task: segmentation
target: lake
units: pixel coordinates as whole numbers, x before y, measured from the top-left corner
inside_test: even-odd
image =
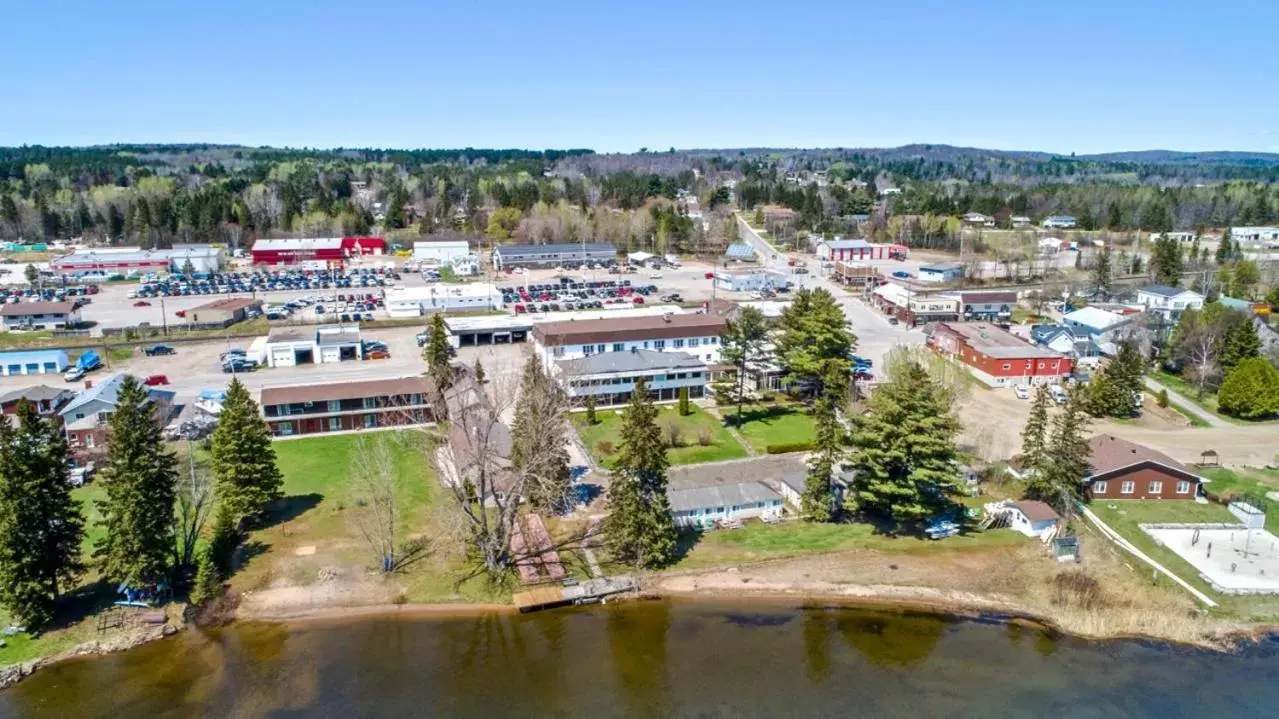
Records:
[[[1279,700],[1279,643],[1270,641],[1230,656],[1137,641],[1086,642],[1013,625],[845,608],[825,608],[780,604],[650,601],[516,615],[377,617],[289,624],[247,623],[187,632],[119,654],[68,661],[44,669],[0,694],[0,716],[112,717],[403,716],[442,717],[789,717],[1107,717],[1274,716]]]

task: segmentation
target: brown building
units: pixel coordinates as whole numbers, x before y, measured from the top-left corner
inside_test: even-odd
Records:
[[[661,316],[620,317],[594,320],[547,322],[535,324],[532,331],[536,351],[547,367],[560,360],[575,359],[607,352],[628,352],[634,349],[679,352],[684,352],[711,364],[719,360],[719,337],[728,324],[725,318],[714,314],[668,314]]]
[[[332,384],[271,387],[262,389],[260,405],[272,435],[278,437],[423,424],[436,420],[431,404],[431,383],[424,377],[356,381]]]
[[[862,263],[845,261],[837,261],[835,265],[835,269],[831,276],[832,279],[847,286],[858,287],[867,291],[879,285],[879,274],[874,267]]]
[[[1201,491],[1202,479],[1183,465],[1164,454],[1153,449],[1108,435],[1099,435],[1089,439],[1091,474],[1084,480],[1088,496],[1093,500],[1142,499],[1193,500]]]
[[[247,298],[223,298],[196,307],[187,311],[187,319],[194,324],[217,325],[227,326],[245,320],[249,307],[260,308],[261,301]]]
[[[6,415],[16,414],[18,405],[24,399],[32,403],[35,407],[38,414],[45,417],[56,415],[60,409],[75,396],[75,392],[65,387],[55,387],[44,385],[39,385],[15,390],[0,397],[0,410]]]

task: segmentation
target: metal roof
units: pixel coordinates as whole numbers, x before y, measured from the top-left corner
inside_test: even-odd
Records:
[[[65,364],[69,362],[66,351],[58,349],[46,349],[44,350],[35,350],[0,352],[0,364],[55,361]]]
[[[306,385],[267,387],[262,389],[260,402],[262,406],[283,404],[405,395],[418,394],[422,395],[429,394],[432,386],[426,377],[405,377],[394,379],[381,379]]]
[[[781,495],[758,481],[741,482],[689,487],[684,488],[669,486],[667,492],[670,505],[672,511],[685,511],[694,509],[738,506],[763,501],[781,500]]]
[[[558,361],[557,365],[564,374],[574,376],[670,369],[705,369],[705,363],[689,354],[682,352],[661,352],[652,350],[634,349],[629,351],[597,353],[583,358]]]
[[[80,393],[59,412],[61,416],[68,417],[73,411],[94,401],[102,401],[113,406],[118,403],[119,392],[124,379],[128,375],[120,373],[110,377]],[[147,388],[147,395],[151,400],[164,399],[172,399],[175,395],[174,391]]]
[[[730,258],[747,259],[755,257],[756,251],[749,245],[742,243],[735,243],[728,246],[725,252],[725,256]]]
[[[0,315],[7,317],[17,317],[50,314],[70,314],[74,308],[74,304],[68,301],[56,302],[49,302],[39,301],[37,302],[24,302],[12,304],[5,304],[0,311]]]
[[[493,251],[501,256],[528,255],[580,253],[584,250],[588,253],[595,252],[609,252],[616,253],[616,246],[606,243],[563,243],[559,244],[516,244],[499,246]]]
[[[252,247],[251,252],[288,250],[297,251],[328,249],[341,249],[343,245],[343,239],[339,237],[331,238],[278,239],[258,239]]]
[[[1158,295],[1166,297],[1175,297],[1186,293],[1197,294],[1190,290],[1161,284],[1153,284],[1142,287],[1138,291],[1146,293]]]
[[[1097,329],[1106,329],[1124,322],[1129,318],[1093,307],[1085,307],[1062,316],[1064,320],[1074,322],[1078,324]]]

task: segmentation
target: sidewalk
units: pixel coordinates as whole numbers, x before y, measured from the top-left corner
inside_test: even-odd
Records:
[[[1149,377],[1145,377],[1144,382],[1146,387],[1157,394],[1161,391],[1166,391],[1169,399],[1177,404],[1182,408],[1200,418],[1214,427],[1231,427],[1231,424],[1201,406],[1192,400],[1170,389]]]

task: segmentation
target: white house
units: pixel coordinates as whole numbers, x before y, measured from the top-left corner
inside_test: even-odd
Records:
[[[1042,224],[1042,227],[1049,229],[1057,228],[1064,229],[1074,228],[1077,222],[1075,217],[1067,215],[1048,216]]]
[[[1065,327],[1094,335],[1100,335],[1120,325],[1130,321],[1130,317],[1111,312],[1094,307],[1085,307],[1062,316]]]
[[[994,218],[978,212],[970,212],[963,215],[962,220],[966,225],[991,228],[995,227],[996,223]]]
[[[597,407],[621,406],[628,403],[638,381],[642,379],[654,400],[660,402],[677,401],[682,390],[687,390],[690,399],[699,399],[706,395],[706,386],[709,380],[709,369],[704,361],[684,352],[661,352],[653,350],[633,349],[626,352],[605,352],[579,358],[559,361],[552,368],[555,378],[564,390],[572,407],[586,407],[588,397],[594,396]]]
[[[1147,311],[1173,321],[1177,320],[1180,316],[1181,312],[1187,309],[1202,309],[1205,297],[1195,291],[1158,284],[1151,284],[1137,290],[1137,303],[1143,306]]]

